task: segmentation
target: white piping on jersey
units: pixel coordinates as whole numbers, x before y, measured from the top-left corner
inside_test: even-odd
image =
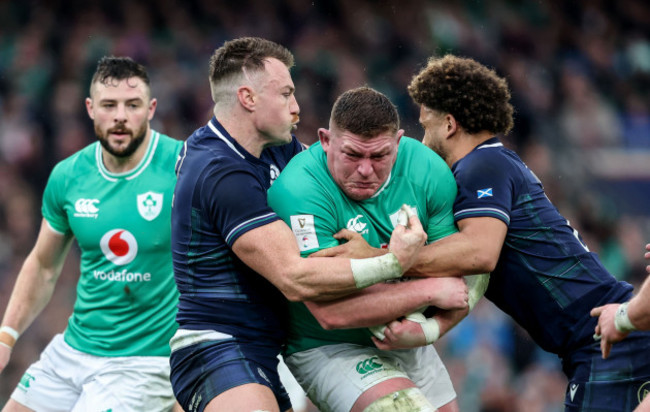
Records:
[[[61,232],[53,227],[47,219],[45,219],[46,223],[47,223],[47,227],[53,231],[55,233],[61,235],[65,235],[65,233]]]
[[[159,140],[159,133],[151,129],[152,134],[150,142],[144,157],[135,168],[129,171],[110,175],[108,170],[105,167],[103,163],[101,144],[98,141],[96,148],[96,162],[101,175],[108,181],[115,182],[121,177],[130,173],[134,170],[138,170],[135,174],[126,178],[126,180],[132,180],[143,172],[151,161]]]
[[[149,155],[146,159],[145,164],[133,175],[126,178],[126,180],[131,180],[135,178],[141,174],[148,166],[151,162],[154,156],[155,151],[159,142],[159,133],[152,130],[152,139],[154,139],[153,143],[147,153]]]
[[[458,216],[459,214],[463,214],[469,212],[476,212],[485,211],[496,212],[496,213],[501,215],[506,218],[507,221],[510,222],[510,216],[502,210],[494,208],[469,208],[471,209],[466,209],[458,211],[459,212],[454,213],[454,217]]]
[[[208,124],[208,125],[213,132],[222,140],[235,152],[243,159],[245,159],[245,156],[239,152],[236,148],[212,123],[211,119]]]
[[[504,145],[500,142],[496,143],[479,146],[478,149],[490,148],[499,147],[503,146]]]
[[[233,233],[243,226],[244,226],[252,222],[277,214],[272,212],[265,215],[259,216],[252,219],[250,219],[241,223],[234,228],[229,232],[225,238],[225,240],[228,244],[228,241],[231,237]]]
[[[182,158],[180,154],[179,153],[177,162],[178,166],[176,169],[179,173],[182,166],[187,155],[187,141],[184,141],[183,146],[183,154]]]
[[[380,193],[384,191],[391,179],[392,174],[392,170],[387,179],[382,186],[371,198],[373,198],[377,197]]]

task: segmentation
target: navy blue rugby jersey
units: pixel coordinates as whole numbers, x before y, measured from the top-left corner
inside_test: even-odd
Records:
[[[285,338],[286,299],[271,283],[244,264],[232,251],[232,245],[243,233],[280,219],[267,204],[267,190],[292,157],[304,148],[294,136],[290,144],[264,149],[259,159],[253,156],[235,141],[214,116],[207,125],[198,129],[187,139],[176,166],[178,176],[172,207],[172,253],[175,279],[180,293],[177,318],[180,328],[198,330],[209,329],[246,339],[271,339],[277,342]]]
[[[506,149],[496,137],[481,144],[451,167],[459,186],[454,208],[455,221],[473,217],[493,217],[501,220],[509,227],[498,263],[490,278],[490,283],[485,296],[522,326],[543,349],[561,356],[585,344],[593,343],[593,332],[597,321],[588,314],[593,307],[611,302],[623,302],[631,298],[632,286],[625,282],[619,282],[604,268],[596,254],[589,251],[579,234],[559,212],[546,196],[541,182],[513,151]]]

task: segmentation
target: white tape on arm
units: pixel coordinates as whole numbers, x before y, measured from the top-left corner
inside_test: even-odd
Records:
[[[393,253],[390,253],[379,256],[362,259],[351,259],[351,268],[357,289],[361,289],[375,284],[384,281],[401,277],[403,272],[401,265],[396,257]]]
[[[438,322],[433,318],[427,318],[420,312],[415,312],[406,316],[406,319],[414,322],[419,323],[424,333],[427,345],[433,343],[438,340],[440,334],[440,330]]]
[[[8,326],[2,326],[0,329],[0,344],[7,347],[11,349],[15,344],[20,335],[16,330]]]
[[[469,297],[468,302],[470,312],[476,304],[484,294],[488,286],[489,282],[490,274],[481,274],[477,275],[464,276],[468,287],[468,293]]]
[[[616,312],[614,319],[615,326],[618,331],[622,333],[628,333],[637,329],[632,323],[629,318],[628,313],[628,306],[629,302],[624,302],[626,303],[621,304]]]
[[[438,340],[440,333],[439,323],[433,318],[425,318],[425,317],[420,310],[409,314],[406,317],[407,320],[418,323],[421,327],[425,336],[426,344],[431,344]],[[381,325],[368,328],[378,340],[384,340],[385,336],[386,325]]]

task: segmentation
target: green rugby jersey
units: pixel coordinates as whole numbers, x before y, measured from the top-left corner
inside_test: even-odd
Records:
[[[294,157],[268,191],[268,203],[292,229],[304,257],[321,249],[339,245],[332,235],[344,227],[361,234],[369,244],[375,247],[386,247],[397,220],[397,214],[402,204],[406,203],[415,209],[431,242],[456,232],[452,209],[456,194],[456,183],[450,170],[444,161],[430,149],[414,139],[403,137],[400,142],[396,161],[388,179],[372,198],[362,201],[355,201],[347,197],[339,188],[332,178],[327,167],[326,156],[320,144],[311,145],[310,149]],[[303,303],[290,303],[290,327],[287,354],[320,346],[345,342],[373,346],[368,328],[325,331]]]
[[[173,275],[170,246],[170,220],[172,196],[176,179],[174,167],[182,142],[153,131],[146,152],[138,166],[129,172],[117,174],[109,172],[103,165],[101,146],[97,141],[57,164],[50,176],[43,197],[42,214],[53,230],[64,234],[73,233],[81,250],[80,276],[77,286],[77,298],[64,335],[65,341],[76,350],[99,356],[169,356],[169,341],[176,328],[175,318],[178,295]]]

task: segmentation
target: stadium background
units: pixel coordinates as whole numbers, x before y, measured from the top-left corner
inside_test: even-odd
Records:
[[[262,36],[286,45],[297,57],[293,74],[302,115],[297,135],[305,144],[316,140],[316,127],[326,126],[332,101],[345,89],[366,84],[386,93],[398,107],[407,135],[420,139],[422,132],[417,122],[417,110],[406,93],[406,85],[430,55],[448,52],[471,57],[492,67],[510,80],[517,125],[505,143],[516,150],[543,182],[551,199],[616,276],[638,285],[644,278],[643,247],[650,237],[650,5],[642,0],[596,1],[469,0],[461,1],[363,1],[245,0],[222,2],[207,0],[172,1],[0,1],[0,310],[5,308],[16,275],[38,232],[41,195],[48,175],[55,163],[96,139],[83,104],[95,63],[104,54],[127,55],[148,66],[158,107],[152,127],[182,140],[209,119],[211,106],[207,77],[207,62],[212,51],[227,39],[247,35]],[[463,411],[561,411],[566,381],[556,357],[542,353],[516,325],[485,301],[456,330],[436,344],[452,375]],[[18,342],[9,365],[0,378],[0,404],[4,403],[27,366],[35,359],[54,333],[64,330],[74,299],[78,268],[78,250],[73,247],[50,305]]]

